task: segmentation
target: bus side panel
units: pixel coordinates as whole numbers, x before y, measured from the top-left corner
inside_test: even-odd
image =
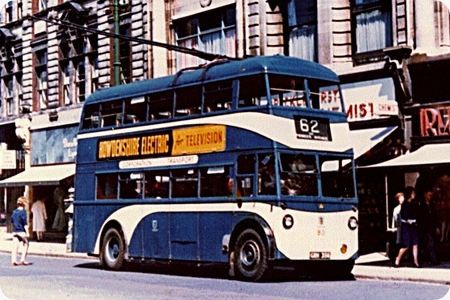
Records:
[[[230,212],[221,213],[217,212],[211,213],[199,213],[199,253],[201,261],[216,262],[228,262],[228,253],[224,252],[222,248],[223,237],[231,233],[231,219],[232,213]]]
[[[77,202],[86,201],[90,201],[95,198],[95,186],[96,184],[95,175],[92,170],[90,170],[83,165],[78,165],[77,167],[75,181],[77,183],[74,185],[78,188],[75,189],[75,198]]]
[[[93,249],[98,232],[96,220],[97,220],[96,216],[94,212],[97,208],[90,206],[74,206],[74,224],[75,222],[74,231],[74,251],[84,253],[92,253],[94,249]]]
[[[92,139],[80,139],[80,137],[77,141],[78,144],[77,149],[77,164],[79,164],[93,162],[97,161],[97,142]]]
[[[178,213],[170,213],[170,239],[171,259],[180,260],[198,260],[198,245],[197,241],[198,231],[197,227],[198,225],[198,213],[192,212],[182,212]]]
[[[169,259],[170,255],[169,246],[169,213],[155,213],[147,216],[141,220],[135,229],[129,243],[128,249],[130,257],[158,259]]]
[[[145,217],[142,222],[143,224],[143,243],[144,247],[143,252],[144,257],[148,258],[161,259],[168,259],[170,255],[169,242],[169,213],[156,213]]]
[[[176,212],[174,213],[155,213],[147,216],[139,223],[134,232],[129,245],[129,253],[131,257],[143,257],[149,259],[168,259],[188,261],[221,262],[226,263],[228,260],[228,254],[222,250],[223,238],[231,233],[233,212],[205,212],[201,213],[187,212]],[[240,216],[239,220],[245,216]],[[246,217],[250,216],[246,213]]]
[[[74,205],[74,252],[91,253],[97,252],[98,249],[94,249],[97,238],[101,233],[100,231],[104,221],[115,211],[122,207],[121,205],[100,205],[98,203],[91,205],[79,205],[81,204]]]

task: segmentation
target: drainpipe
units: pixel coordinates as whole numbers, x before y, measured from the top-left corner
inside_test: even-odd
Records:
[[[113,62],[114,70],[114,85],[119,85],[120,83],[120,65],[121,67],[120,58],[120,45],[118,36],[119,34],[119,0],[113,0],[113,6],[114,28],[114,64]]]

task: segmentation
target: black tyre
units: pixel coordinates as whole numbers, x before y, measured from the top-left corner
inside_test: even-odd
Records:
[[[267,249],[260,235],[254,229],[246,229],[237,238],[235,246],[234,260],[235,274],[239,279],[247,281],[257,281],[263,277],[268,268],[267,255]]]
[[[104,237],[101,251],[100,262],[102,266],[108,269],[117,271],[121,269],[124,265],[125,253],[125,248],[123,238],[121,234],[118,230],[114,228],[109,228]]]

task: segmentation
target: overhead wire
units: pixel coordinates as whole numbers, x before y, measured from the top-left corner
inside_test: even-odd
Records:
[[[195,56],[208,61],[212,61],[220,58],[232,60],[237,59],[224,55],[211,53],[199,50],[155,41],[137,37],[127,36],[129,35],[117,34],[107,31],[103,31],[86,26],[73,23],[56,18],[44,18],[33,16],[28,16],[31,20],[35,20],[47,22],[52,24],[59,25],[87,32],[105,36],[113,38],[118,38],[122,40],[132,42],[150,45],[152,46],[164,48],[168,50],[178,52]]]

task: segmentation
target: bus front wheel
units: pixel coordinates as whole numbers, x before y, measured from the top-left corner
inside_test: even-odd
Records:
[[[234,264],[236,275],[239,279],[249,281],[257,281],[262,277],[268,268],[267,255],[267,249],[260,235],[254,229],[246,229],[237,238],[235,246]]]
[[[125,254],[125,250],[123,238],[121,234],[118,230],[114,228],[109,228],[104,237],[100,260],[102,265],[106,268],[112,270],[119,270],[123,267],[124,263]]]

